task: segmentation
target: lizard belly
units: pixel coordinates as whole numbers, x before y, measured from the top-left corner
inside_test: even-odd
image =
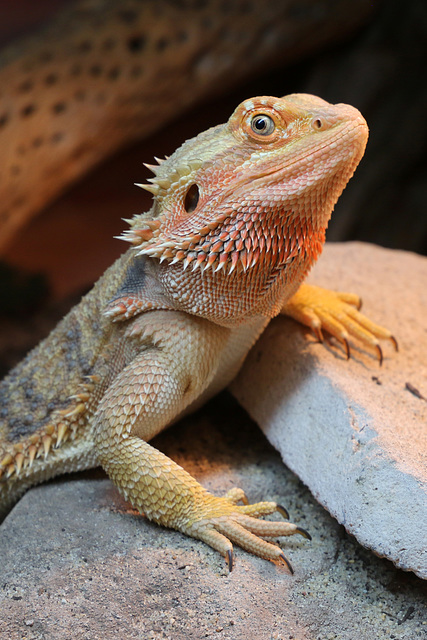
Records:
[[[229,336],[228,340],[223,347],[217,369],[210,383],[207,387],[191,404],[178,414],[174,420],[175,422],[185,415],[187,415],[195,411],[222,390],[227,387],[237,374],[241,367],[247,354],[269,322],[270,318],[258,317],[249,323],[232,329]]]
[[[235,376],[248,352],[268,322],[268,318],[258,317],[234,328],[224,327],[202,318],[179,311],[160,310],[143,314],[133,320],[124,334],[128,363],[114,379],[102,399],[95,416],[95,423],[106,419],[111,412],[110,407],[116,407],[124,402],[132,390],[132,402],[138,404],[131,429],[132,433],[147,442],[169,425],[198,408],[206,401],[228,385]]]

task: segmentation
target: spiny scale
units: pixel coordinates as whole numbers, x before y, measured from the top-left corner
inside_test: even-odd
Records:
[[[0,478],[5,474],[7,479],[14,475],[19,476],[22,472],[32,467],[35,459],[43,458],[45,461],[51,452],[57,450],[71,438],[75,439],[78,423],[69,423],[70,418],[76,418],[85,412],[90,398],[89,391],[93,390],[94,386],[93,381],[81,384],[82,392],[69,397],[74,406],[61,410],[55,411],[52,415],[52,422],[45,425],[42,433],[31,435],[25,443],[21,442],[13,445],[0,462]],[[55,417],[62,417],[61,421],[55,423]]]
[[[215,273],[229,265],[228,274],[232,273],[240,262],[244,273],[253,267],[270,252],[281,265],[292,259],[299,252],[300,244],[306,233],[304,229],[297,227],[291,240],[285,235],[278,224],[264,224],[255,218],[251,216],[235,225],[231,219],[226,232],[222,230],[221,223],[225,223],[227,216],[221,215],[191,235],[167,239],[162,232],[161,224],[159,220],[149,222],[143,221],[140,227],[136,227],[124,232],[122,238],[138,248],[138,255],[145,255],[159,259],[161,263],[167,259],[172,265],[182,261],[185,270],[193,259],[192,272],[200,266],[203,272],[211,268]],[[194,258],[188,258],[194,252]],[[218,228],[220,233],[214,233]],[[149,229],[144,230],[145,224]]]
[[[153,195],[158,195],[159,191],[159,187],[155,184],[150,184],[134,183],[135,185],[136,186],[149,192]]]

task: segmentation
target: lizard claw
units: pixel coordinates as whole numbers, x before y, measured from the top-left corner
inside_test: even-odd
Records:
[[[259,519],[263,516],[278,512],[288,518],[287,510],[273,502],[263,502],[252,504],[237,505],[230,502],[229,498],[217,498],[208,494],[200,506],[200,510],[203,514],[203,518],[196,519],[179,530],[203,541],[224,555],[230,572],[234,565],[233,543],[261,558],[268,559],[274,562],[284,562],[292,574],[292,566],[278,545],[263,539],[300,534],[310,541],[311,537],[306,530],[289,522],[268,521]],[[231,490],[238,495],[242,490]]]
[[[351,356],[351,352],[349,342],[347,338],[343,338],[343,341],[345,346],[346,356],[347,360],[349,360]]]
[[[229,571],[230,573],[233,569],[234,561],[234,555],[233,550],[229,550],[228,549],[226,558]]]
[[[377,344],[375,347],[375,348],[377,352],[379,361],[379,365],[382,366],[383,360],[383,353],[381,348],[380,345]]]
[[[289,513],[286,508],[281,505],[277,505],[276,508],[277,511],[283,516],[285,520],[289,520]]]
[[[280,557],[288,568],[288,569],[292,576],[294,574],[294,570],[290,562],[287,558],[282,552],[279,557]]]
[[[307,530],[306,530],[301,527],[297,527],[297,528],[296,532],[298,533],[307,539],[311,541],[312,539],[312,537]]]
[[[350,336],[358,341],[363,346],[373,348],[377,353],[380,365],[383,361],[383,352],[378,340],[389,340],[397,352],[398,344],[394,336],[385,328],[376,324],[359,311],[361,304],[360,298],[354,294],[330,291],[316,286],[303,284],[294,296],[284,306],[281,312],[293,318],[312,329],[319,341],[323,341],[322,329],[326,331],[341,342],[344,346],[347,359],[351,357],[350,342]]]

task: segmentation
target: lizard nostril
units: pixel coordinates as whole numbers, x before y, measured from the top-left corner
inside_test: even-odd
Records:
[[[189,188],[186,194],[184,202],[184,207],[186,212],[189,213],[193,212],[196,208],[199,200],[199,189],[197,184],[192,184]]]

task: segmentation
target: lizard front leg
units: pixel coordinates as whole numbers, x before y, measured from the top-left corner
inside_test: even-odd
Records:
[[[139,351],[115,378],[106,391],[96,412],[94,424],[94,439],[100,463],[126,498],[149,518],[158,523],[204,541],[225,556],[231,570],[233,561],[233,542],[260,557],[285,562],[292,571],[291,566],[279,547],[257,536],[285,536],[297,533],[309,537],[304,530],[288,522],[268,522],[257,518],[277,511],[287,514],[275,502],[263,502],[251,505],[235,503],[246,499],[242,490],[234,489],[223,497],[216,497],[206,490],[180,466],[146,442],[165,427],[179,413],[205,390],[214,376],[223,349],[228,346],[229,330],[200,319],[173,312],[144,313],[142,322],[133,326],[131,339],[141,338]],[[156,317],[169,315],[168,322],[163,319],[156,332]],[[147,328],[153,335],[151,341],[147,341]],[[153,319],[149,326],[145,318]]]
[[[311,328],[321,343],[323,339],[322,329],[326,331],[344,344],[346,351],[347,358],[350,358],[350,347],[349,342],[350,336],[357,339],[362,345],[375,349],[381,365],[383,359],[383,355],[379,340],[384,339],[391,341],[397,351],[398,347],[397,342],[389,330],[373,322],[360,312],[361,302],[358,295],[350,293],[336,292],[316,286],[303,283],[298,290],[281,309],[281,314],[288,315],[303,324]]]

